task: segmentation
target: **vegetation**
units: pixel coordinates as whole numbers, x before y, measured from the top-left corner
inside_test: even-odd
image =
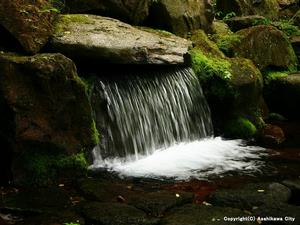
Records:
[[[219,35],[216,37],[216,41],[217,45],[222,52],[227,56],[229,57],[233,57],[233,47],[237,45],[241,42],[241,38],[240,35],[233,33],[228,33],[230,34]]]
[[[290,71],[267,71],[264,76],[264,80],[265,84],[269,84],[272,81],[276,79],[281,77],[285,77],[288,76],[289,72]]]
[[[231,137],[247,139],[254,137],[257,132],[257,130],[254,124],[248,119],[244,117],[239,117],[230,121],[225,129],[226,136],[227,135]]]

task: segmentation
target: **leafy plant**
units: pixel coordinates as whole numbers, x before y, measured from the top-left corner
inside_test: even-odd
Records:
[[[223,18],[223,20],[227,20],[231,18],[236,16],[236,13],[234,12],[229,12],[231,13],[227,13]]]

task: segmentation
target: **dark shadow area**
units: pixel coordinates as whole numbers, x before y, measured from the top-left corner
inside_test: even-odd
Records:
[[[24,53],[22,52],[24,52],[22,47],[20,43],[16,40],[14,36],[10,34],[10,32],[2,26],[0,24],[0,51],[18,52]]]

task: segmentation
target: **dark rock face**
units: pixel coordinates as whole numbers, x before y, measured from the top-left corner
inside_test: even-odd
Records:
[[[34,54],[38,52],[44,45],[47,41],[53,30],[52,24],[57,14],[48,9],[52,7],[47,0],[43,0],[37,1],[31,0],[27,1],[23,0],[10,0],[12,1],[0,0],[0,24],[4,27],[20,42],[24,49],[27,53]]]
[[[231,31],[235,32],[242,29],[248,28],[255,25],[257,23],[261,22],[265,20],[265,17],[257,15],[252,15],[248,16],[245,16],[235,17],[225,20],[225,21],[228,25]]]
[[[5,125],[1,127],[1,139],[5,139],[4,148],[1,147],[1,159],[8,154],[14,154],[14,179],[30,178],[30,174],[26,174],[25,168],[21,168],[34,159],[27,158],[27,163],[23,156],[29,151],[32,153],[51,152],[68,155],[78,154],[83,149],[88,149],[94,146],[93,137],[94,131],[92,127],[91,109],[86,92],[85,86],[76,73],[76,69],[74,64],[71,60],[60,54],[41,54],[30,57],[20,56],[9,53],[1,53],[0,56],[0,97],[3,114],[1,120],[3,120]],[[48,163],[46,160],[39,163]]]
[[[185,37],[187,36],[188,32],[198,29],[202,29],[209,32],[212,30],[212,23],[214,16],[213,7],[208,0],[199,1],[201,0],[191,0],[187,1],[175,0],[159,0],[153,2],[150,8],[148,22],[153,27],[169,31],[177,35]]]
[[[132,206],[120,203],[107,203],[91,202],[82,205],[82,212],[86,219],[88,221],[92,223],[107,225],[129,225],[127,224],[136,225],[157,225],[159,224],[157,219],[148,218],[146,214],[142,211],[137,209]]]
[[[298,103],[300,100],[300,74],[291,74],[284,77],[279,77],[270,81],[265,87],[265,98],[267,103],[272,111],[277,112],[281,114],[287,118],[294,118],[298,119],[300,114]]]
[[[222,11],[224,14],[224,16],[229,13],[233,12],[238,16],[259,15],[263,16],[267,18],[274,18],[278,17],[278,15],[280,8],[278,3],[277,0],[263,0],[259,1],[247,0],[218,0],[216,1],[217,9],[218,11]]]
[[[65,3],[66,4],[65,11],[68,13],[83,13],[92,12],[95,14],[114,18],[119,19],[125,22],[132,23],[137,25],[142,23],[148,15],[149,4],[149,0],[104,0],[106,1],[100,0],[88,0],[90,1],[82,0],[66,0]]]
[[[240,43],[234,48],[234,52],[236,56],[247,58],[252,60],[257,67],[262,70],[271,67],[277,67],[285,69],[295,70],[297,66],[297,59],[290,43],[285,34],[272,26],[260,25],[238,31],[237,34],[240,35],[241,39]]]
[[[90,15],[74,15],[65,15],[61,17],[57,24],[55,32],[50,42],[50,47],[52,51],[61,52],[73,59],[80,61],[93,61],[97,63],[102,62],[121,64],[185,64],[184,56],[186,55],[191,44],[189,41],[166,32],[149,29],[138,29],[117,20],[105,17]]]

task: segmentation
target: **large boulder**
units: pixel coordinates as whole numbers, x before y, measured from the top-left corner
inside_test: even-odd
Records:
[[[277,0],[258,0],[252,1],[254,0],[217,0],[216,3],[216,7],[217,11],[219,11],[223,13],[223,17],[230,13],[233,13],[238,16],[259,15],[267,17],[272,19],[278,17],[278,15],[280,8],[278,3]]]
[[[90,1],[82,0],[65,0],[65,11],[68,13],[85,13],[92,12],[99,15],[106,16],[122,20],[123,21],[135,24],[141,24],[145,19],[148,15],[149,4],[149,0],[104,0],[106,1],[100,0],[88,0]]]
[[[76,15],[65,15],[61,16],[56,26],[56,30],[50,41],[50,47],[52,51],[61,52],[75,60],[101,62],[120,64],[183,64],[185,55],[190,47],[190,42],[184,39],[175,36],[167,32],[157,31],[150,29],[138,29],[129,25],[114,19],[91,15]]]
[[[225,21],[228,25],[231,31],[235,32],[239,30],[251,27],[258,24],[258,23],[263,24],[263,23],[266,19],[265,17],[257,15],[252,15],[248,16],[238,16],[227,19]]]
[[[260,126],[262,121],[261,107],[262,97],[262,89],[263,85],[262,76],[260,72],[250,60],[243,58],[228,58],[217,48],[215,44],[208,40],[204,33],[195,33],[192,37],[196,46],[195,49],[191,50],[190,52],[193,68],[198,76],[211,109],[215,129],[217,133],[221,129],[220,133],[226,132],[227,122],[243,117],[242,121],[247,121],[247,123],[243,123],[247,128],[250,123],[250,135],[239,131],[238,133],[228,132],[229,136],[248,138],[255,134],[255,126],[251,124],[253,123],[257,126]]]
[[[262,70],[266,69],[269,67],[274,67],[292,70],[296,70],[298,61],[295,54],[290,42],[283,32],[272,26],[260,25],[238,31],[236,34],[240,36],[240,42],[234,48],[235,56],[247,58],[252,60],[257,67]]]
[[[2,52],[0,55],[0,87],[1,121],[1,138],[7,142],[1,143],[0,159],[9,165],[8,161],[12,159],[14,180],[22,182],[25,181],[44,181],[48,180],[40,177],[53,175],[47,169],[53,167],[59,167],[76,165],[84,166],[84,156],[80,153],[85,149],[90,149],[96,144],[95,129],[91,115],[91,110],[86,91],[86,86],[77,75],[75,65],[71,60],[60,54],[39,54],[31,57],[21,56],[15,54]],[[72,161],[67,161],[69,156]]]
[[[184,1],[180,0],[158,0],[153,2],[150,8],[148,22],[151,26],[165,30],[167,30],[177,35],[185,37],[187,36],[189,32],[200,28],[206,31],[212,31],[212,24],[214,17],[213,8],[209,0],[188,0]]]
[[[268,79],[266,83],[264,92],[267,103],[272,111],[276,112],[281,114],[287,118],[293,118],[298,119],[300,112],[298,104],[300,101],[300,74],[292,74],[282,73],[268,73]]]
[[[23,47],[26,52],[32,54],[36,53],[44,46],[47,41],[53,30],[53,23],[56,16],[56,11],[47,0],[41,0],[37,1],[33,0],[12,0],[8,1],[4,0],[0,0],[0,24],[8,30],[20,43]]]

